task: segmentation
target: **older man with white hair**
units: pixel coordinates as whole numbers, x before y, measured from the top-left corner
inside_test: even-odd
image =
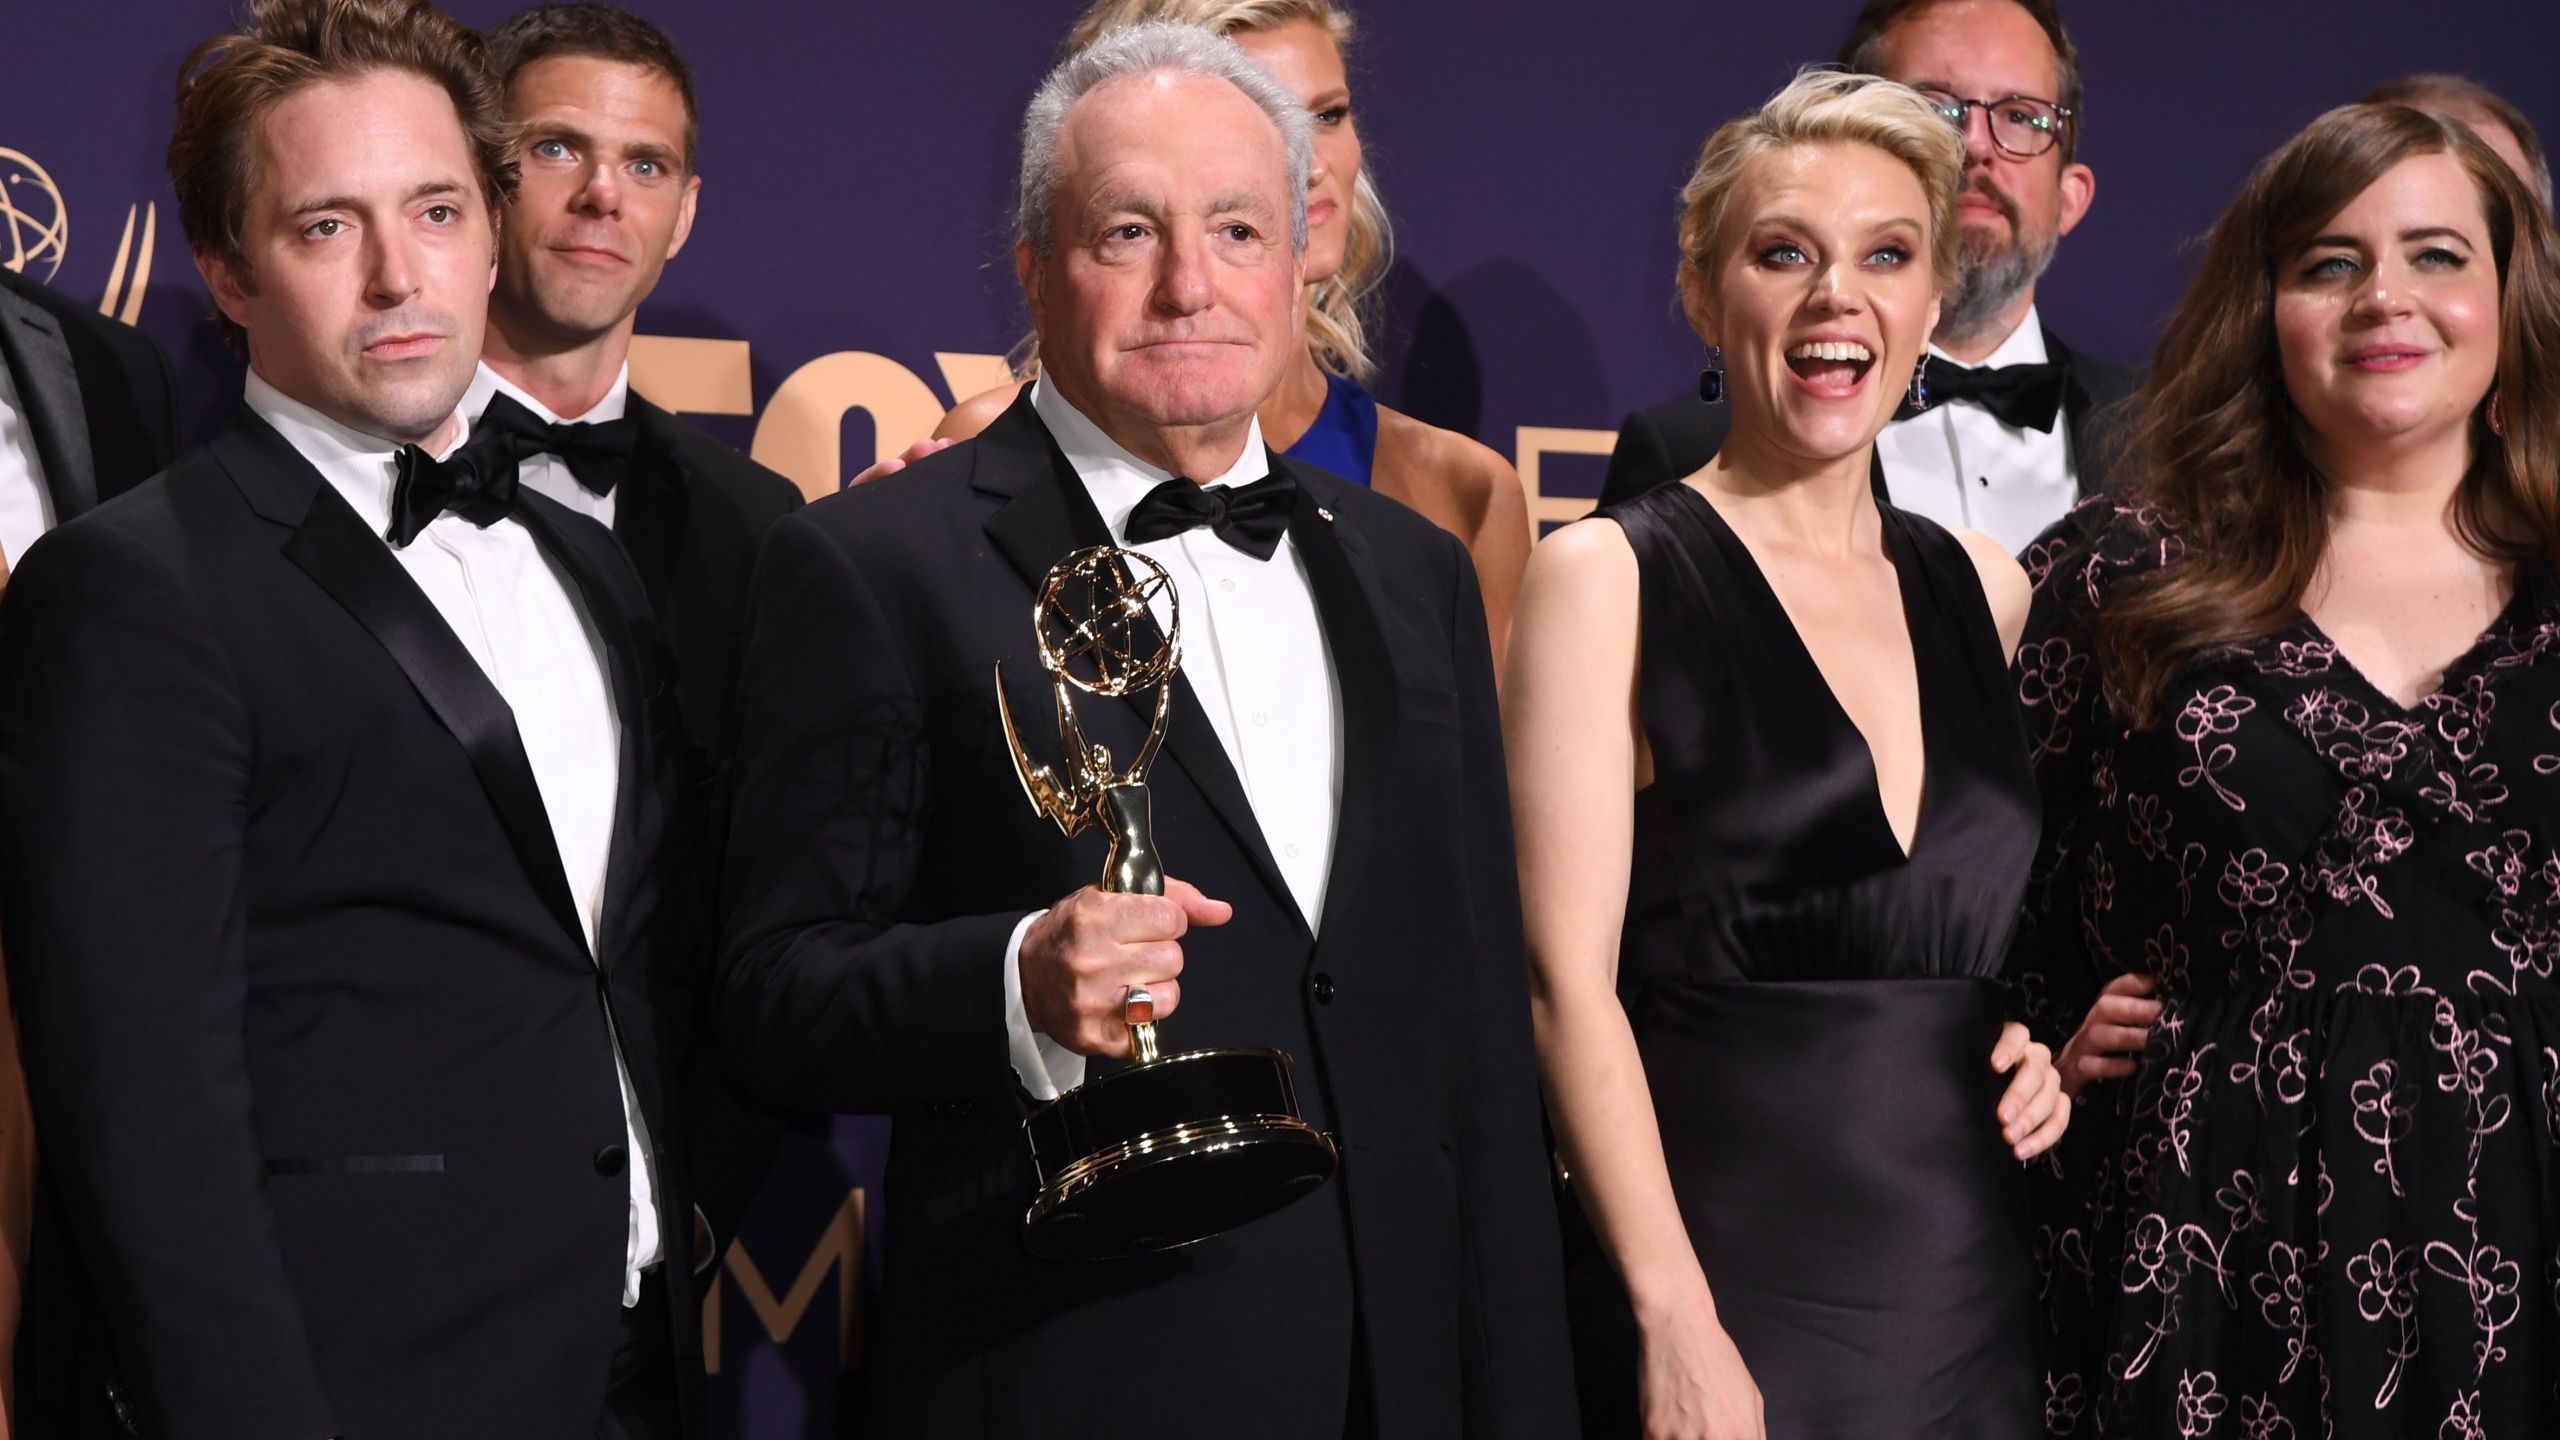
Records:
[[[739,1068],[778,1103],[892,1113],[885,1294],[869,1333],[872,1436],[1569,1436],[1575,1432],[1555,1224],[1541,1139],[1502,756],[1482,606],[1464,548],[1413,512],[1266,449],[1254,415],[1295,352],[1311,139],[1304,110],[1225,40],[1155,23],[1107,37],[1050,74],[1025,115],[1017,264],[1044,356],[1043,378],[982,435],[777,525],[759,562],[734,768],[719,1010]],[[1305,1199],[1184,1249],[1134,1258],[1056,1264],[1030,1255],[1019,1230],[1034,1184],[1019,1125],[1034,1105],[1130,1054],[1123,1000],[1147,989],[1180,1048],[1275,1047],[1296,1057],[1298,1099],[1341,1150],[1339,1177]],[[1044,574],[1071,551],[1110,542],[1146,555],[1170,575],[1181,606],[1182,660],[1152,803],[1169,879],[1161,896],[1098,890],[1099,840],[1069,843],[1025,804],[997,715],[997,664],[1016,717],[1052,713],[1029,619]],[[1133,757],[1153,708],[1087,698],[1086,737]]]

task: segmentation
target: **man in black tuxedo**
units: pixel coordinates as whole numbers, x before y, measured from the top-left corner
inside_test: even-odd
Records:
[[[500,235],[500,260],[483,357],[461,407],[480,424],[512,430],[524,485],[611,528],[636,568],[672,657],[678,705],[691,741],[713,761],[729,749],[748,583],[757,545],[773,523],[803,503],[793,483],[629,389],[629,355],[638,311],[690,234],[699,197],[698,114],[691,68],[659,27],[610,4],[565,4],[527,9],[488,32],[492,63],[517,126],[519,177]],[[701,1262],[715,1261],[771,1167],[781,1133],[780,1119],[746,1105],[709,1065],[688,1095]],[[688,835],[681,926],[707,965],[716,874],[716,820],[708,804],[696,808],[706,833]]]
[[[14,562],[44,530],[85,513],[166,467],[176,452],[177,410],[173,374],[165,351],[142,330],[111,320],[28,277],[0,268],[0,556]]]
[[[1041,343],[1043,378],[980,436],[781,522],[760,559],[740,706],[719,1002],[731,1050],[775,1098],[895,1116],[886,1190],[888,1264],[867,1379],[872,1436],[1568,1436],[1576,1432],[1489,647],[1472,570],[1462,546],[1408,510],[1267,449],[1253,416],[1296,346],[1309,118],[1228,41],[1157,23],[1102,39],[1047,78],[1026,115],[1017,264]],[[1293,1054],[1307,1117],[1341,1144],[1339,1178],[1281,1211],[1185,1249],[1138,1258],[1059,1265],[1030,1257],[1019,1232],[1034,1187],[1019,1123],[1033,1104],[1131,1052],[1121,1009],[1133,986],[1150,990],[1173,1047],[1274,1046]],[[1043,575],[1074,549],[1111,541],[1162,563],[1179,596],[1183,660],[1163,753],[1151,772],[1155,830],[1173,877],[1162,896],[1102,893],[1099,837],[1070,844],[1027,806],[997,720],[997,664],[1016,717],[1053,714],[1028,623]],[[1086,699],[1088,738],[1132,758],[1153,703]]]
[[[502,233],[487,345],[463,409],[478,419],[501,393],[520,405],[526,485],[611,527],[636,566],[675,658],[678,690],[690,733],[714,754],[728,748],[749,568],[766,529],[802,503],[791,482],[630,390],[628,358],[638,311],[690,234],[699,198],[698,116],[691,70],[659,27],[608,4],[571,4],[526,10],[489,32],[492,65],[505,86],[509,117],[523,127],[516,155],[522,171]]]
[[[1901,81],[1927,93],[1966,136],[1966,186],[1956,214],[1963,231],[1957,279],[1945,297],[1926,366],[1926,405],[1906,405],[1875,445],[1874,476],[1879,498],[1952,526],[1980,530],[2018,551],[2078,500],[2111,484],[2123,436],[2124,403],[2141,383],[2137,370],[2072,349],[2037,317],[2035,286],[2060,241],[2085,215],[2095,196],[2095,172],[2076,160],[2082,98],[2076,50],[2051,0],[1870,0],[1855,21],[1839,56],[1844,67]],[[1612,504],[1704,467],[1722,445],[1728,412],[1692,393],[1637,412],[1624,422],[1606,474],[1601,503]]]
[[[684,750],[644,593],[606,531],[514,485],[514,467],[456,412],[478,352],[506,175],[505,128],[476,38],[420,0],[257,0],[242,27],[189,56],[168,161],[191,249],[250,366],[244,402],[225,430],[151,482],[35,544],[0,604],[0,906],[46,1170],[17,1375],[30,1434],[200,1437],[678,1436],[701,1372],[687,1291],[691,1226],[675,1106],[685,977],[654,962]]]

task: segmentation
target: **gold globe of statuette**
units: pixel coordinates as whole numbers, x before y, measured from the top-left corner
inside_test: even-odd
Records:
[[[1179,613],[1173,604],[1166,607],[1170,622],[1160,633],[1151,618],[1152,602],[1173,595],[1172,579],[1160,564],[1141,553],[1104,546],[1075,551],[1046,575],[1037,603],[1035,625],[1043,668],[1089,694],[1118,698],[1152,687],[1168,685],[1179,667]]]
[[[67,250],[67,212],[59,187],[41,165],[22,152],[0,146],[0,266],[48,282],[58,272]]]

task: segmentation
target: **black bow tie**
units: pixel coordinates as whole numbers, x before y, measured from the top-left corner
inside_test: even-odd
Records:
[[[405,548],[438,517],[448,511],[483,529],[511,512],[518,498],[517,463],[513,440],[499,431],[475,429],[466,442],[441,461],[414,445],[401,446],[396,458],[397,472],[386,539],[396,548]]]
[[[1993,367],[1968,367],[1936,357],[1929,358],[1925,382],[1929,404],[1960,400],[1974,402],[2009,426],[2050,434],[2062,404],[2066,377],[2065,367],[2056,361]],[[1896,420],[1922,413],[1906,401],[1897,409]]]
[[[1239,488],[1204,486],[1181,477],[1158,485],[1141,500],[1128,519],[1125,532],[1130,543],[1145,543],[1174,536],[1204,525],[1232,547],[1259,560],[1270,560],[1295,511],[1299,489],[1287,476],[1275,474]]]
[[[634,422],[627,417],[617,421],[576,423],[546,421],[504,392],[493,393],[474,430],[494,432],[510,437],[519,460],[547,452],[560,457],[580,486],[598,497],[611,494],[634,447]]]

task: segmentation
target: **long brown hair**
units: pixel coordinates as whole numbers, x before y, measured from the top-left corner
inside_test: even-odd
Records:
[[[2357,104],[2325,113],[2259,165],[2211,232],[2202,262],[2167,326],[2136,410],[2130,444],[2140,486],[2183,542],[2167,565],[2127,581],[2098,613],[2097,641],[2108,701],[2137,728],[2156,723],[2176,676],[2215,651],[2259,641],[2291,622],[2326,550],[2328,486],[2309,456],[2307,428],[2285,387],[2273,316],[2277,275],[2327,223],[2390,169],[2411,157],[2447,153],[2468,173],[2481,197],[2500,283],[2497,381],[2504,437],[2491,430],[2485,400],[2470,422],[2472,462],[2453,503],[2462,540],[2487,557],[2560,566],[2560,348],[2560,260],[2551,223],[2511,171],[2465,127],[2398,105]]]

